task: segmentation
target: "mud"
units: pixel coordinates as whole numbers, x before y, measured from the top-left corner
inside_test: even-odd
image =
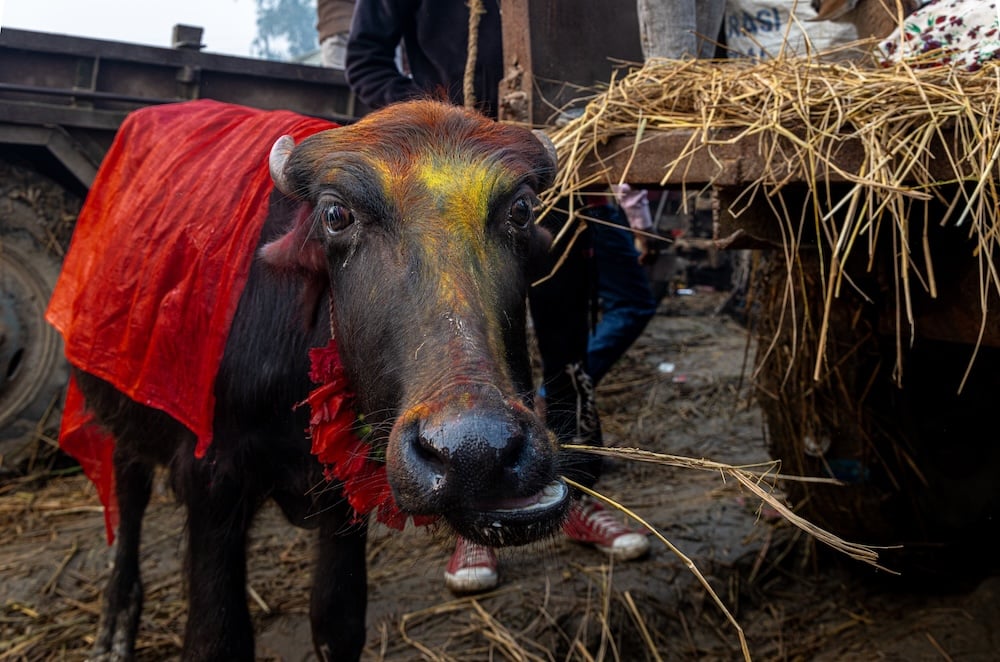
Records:
[[[445,531],[373,529],[369,549],[369,635],[364,660],[738,660],[746,655],[756,660],[996,660],[1000,653],[1000,573],[934,592],[902,583],[834,553],[783,521],[738,485],[718,474],[614,459],[597,487],[648,520],[707,578],[732,621],[693,575],[685,560],[657,541],[645,560],[613,564],[599,552],[561,538],[501,553],[501,587],[486,595],[458,598],[446,591],[441,577],[452,545]],[[766,463],[765,430],[750,395],[747,370],[753,348],[743,327],[730,318],[713,314],[726,295],[698,290],[693,296],[667,298],[646,333],[600,385],[599,400],[607,443],[735,464]],[[104,543],[102,518],[93,488],[71,467],[0,481],[0,660],[83,660],[96,628],[101,587],[107,576],[110,550]],[[260,660],[313,660],[308,630],[310,533],[289,528],[274,508],[265,509],[254,532],[250,564],[251,608],[257,627]],[[141,661],[177,659],[184,618],[181,565],[184,519],[165,488],[159,487],[147,517],[143,558],[147,597],[139,641]]]

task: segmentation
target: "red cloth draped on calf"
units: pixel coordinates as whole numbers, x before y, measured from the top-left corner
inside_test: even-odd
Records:
[[[271,184],[268,168],[269,147],[284,133],[297,140],[337,125],[286,111],[264,111],[206,100],[144,108],[127,116],[102,164],[76,224],[73,240],[47,311],[46,319],[64,335],[66,357],[72,364],[107,381],[137,402],[165,411],[197,435],[197,457],[203,456],[211,441],[215,402],[213,386],[229,330],[267,213]],[[94,426],[75,384],[70,383],[60,434],[60,446],[77,460],[96,486],[104,506],[108,538],[111,542],[117,519],[112,464],[113,441]]]

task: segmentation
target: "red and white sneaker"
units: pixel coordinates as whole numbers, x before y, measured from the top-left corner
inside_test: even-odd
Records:
[[[444,574],[446,586],[454,593],[469,593],[485,591],[495,588],[498,583],[498,561],[494,552],[491,548],[479,545],[458,536],[455,549],[450,559]]]
[[[563,526],[564,533],[575,541],[593,545],[617,560],[629,560],[638,558],[648,553],[649,545],[646,532],[629,528],[623,524],[619,517],[598,502],[585,497],[578,500],[571,506],[568,519]]]

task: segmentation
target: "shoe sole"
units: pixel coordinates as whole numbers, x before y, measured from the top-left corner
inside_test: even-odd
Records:
[[[465,593],[480,592],[490,590],[494,588],[498,585],[498,577],[495,573],[491,575],[483,575],[479,573],[474,573],[468,572],[465,576],[445,573],[445,583],[448,589],[455,593]]]

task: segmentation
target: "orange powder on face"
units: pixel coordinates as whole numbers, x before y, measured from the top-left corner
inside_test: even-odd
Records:
[[[398,418],[398,424],[404,425],[414,421],[427,419],[431,413],[430,407],[426,403],[421,403],[409,408],[400,414]]]

